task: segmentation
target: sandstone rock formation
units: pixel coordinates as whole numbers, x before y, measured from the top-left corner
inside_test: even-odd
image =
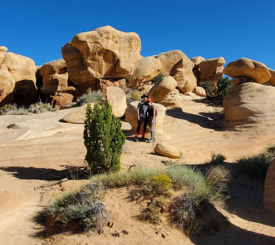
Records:
[[[166,107],[167,111],[169,109],[175,109],[180,108],[180,112],[182,107],[183,109],[183,102],[184,102],[181,95],[174,94],[170,94],[169,96],[164,99],[160,101],[158,101],[158,104],[160,104]]]
[[[78,108],[64,117],[63,120],[69,123],[84,124],[84,122],[86,118],[86,112],[87,104],[84,105],[79,108]],[[92,107],[93,109],[93,104],[91,105]]]
[[[181,149],[175,146],[165,143],[158,143],[155,148],[154,151],[159,154],[162,155],[172,158],[180,158],[180,155],[185,153],[184,150]]]
[[[172,77],[171,76],[167,76],[155,84],[149,92],[148,95],[149,98],[151,98],[152,102],[156,102],[165,99],[169,94],[169,93],[175,89],[177,85],[177,81]]]
[[[157,59],[153,57],[145,57],[147,58],[143,58],[139,59],[137,66],[134,71],[132,75],[127,79],[129,82],[129,87],[131,87],[143,85],[150,81],[160,73],[162,68],[161,62]]]
[[[4,59],[5,54],[7,50],[7,48],[3,46],[0,46],[0,68],[1,66],[1,65]]]
[[[125,120],[131,124],[133,132],[134,131],[136,131],[137,127],[137,121],[138,123],[137,116],[137,108],[139,101],[134,101],[129,104],[128,104],[127,108],[125,112]],[[162,133],[163,131],[163,121],[165,117],[166,112],[166,108],[162,105],[153,103],[157,110],[156,125],[155,129],[156,133]],[[147,129],[147,132],[149,132],[149,126]]]
[[[200,82],[203,81],[212,81],[210,82],[215,83],[217,82],[219,78],[223,76],[223,66],[225,63],[225,61],[223,57],[218,57],[220,58],[214,58],[205,60],[200,62],[199,65],[199,74]]]
[[[197,80],[197,81],[198,86],[200,81],[199,74],[199,64],[206,59],[202,58],[204,57],[198,56],[196,57],[194,57],[190,59],[193,63],[194,65],[193,69],[193,73]]]
[[[265,181],[264,199],[264,203],[265,209],[266,209],[274,213],[275,213],[275,160],[273,160],[273,161],[269,167],[267,173]]]
[[[53,108],[61,108],[68,104],[69,104],[73,101],[74,95],[69,93],[55,92],[54,95],[50,95],[49,100],[50,103]]]
[[[269,71],[271,75],[271,77],[269,81],[268,81],[271,85],[275,86],[275,70],[271,69],[269,69]]]
[[[108,101],[111,105],[112,107],[112,111],[116,118],[119,118],[123,116],[127,107],[126,98],[124,91],[120,88],[116,87],[107,87],[106,90],[106,96]]]
[[[13,103],[14,99],[13,95],[13,91],[15,86],[15,82],[14,79],[10,73],[5,65],[2,65],[0,71],[0,107],[4,106],[5,104],[9,104]]]
[[[72,41],[66,44],[61,50],[63,57],[66,62],[70,79],[78,86],[92,80],[99,78],[126,78],[131,75],[140,57],[141,44],[139,36],[135,33],[127,33],[119,31],[109,26],[104,26],[89,32],[78,33],[72,40]]]
[[[155,58],[159,59],[162,65],[162,71],[167,75],[169,75],[173,77],[177,82],[177,86],[181,91],[185,93],[187,92],[191,92],[195,89],[196,85],[197,84],[196,79],[192,71],[194,65],[192,61],[182,52],[179,50],[175,50],[173,51],[166,52],[155,56]]]
[[[194,91],[196,95],[197,95],[201,96],[206,97],[206,90],[205,92],[204,88],[197,86]]]
[[[33,103],[36,101],[37,93],[37,89],[35,85],[36,79],[35,75],[36,71],[36,67],[34,61],[27,57],[12,53],[13,52],[6,52],[2,65],[4,64],[7,67],[15,82],[15,85],[13,93],[14,95],[14,103],[21,105],[28,105]]]
[[[271,86],[267,86],[255,83],[256,82],[242,82],[237,84],[236,84],[228,91],[226,95],[223,103],[225,116],[225,121],[224,119],[225,126],[234,126],[246,124],[251,124],[264,126],[268,126],[275,125],[275,104],[270,102],[275,100],[275,88]]]
[[[224,74],[228,75],[228,76],[233,78],[240,77],[247,77],[253,79],[255,82],[260,83],[264,83],[270,80],[271,76],[269,71],[267,67],[262,63],[246,58],[242,58],[228,64],[224,69]]]

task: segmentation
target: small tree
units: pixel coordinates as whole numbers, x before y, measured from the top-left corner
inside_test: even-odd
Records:
[[[84,128],[84,144],[87,150],[85,158],[91,170],[92,174],[115,172],[120,170],[120,156],[122,152],[123,145],[125,144],[125,136],[122,131],[121,126],[121,121],[115,117],[112,113],[112,108],[110,104],[104,105],[96,104],[92,110],[90,102],[88,103],[86,111],[86,118]]]

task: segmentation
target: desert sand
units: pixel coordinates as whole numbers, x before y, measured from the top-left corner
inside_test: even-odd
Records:
[[[230,198],[227,202],[227,211],[219,209],[215,215],[221,215],[222,226],[217,228],[213,233],[198,237],[189,238],[180,230],[171,226],[164,217],[162,224],[157,226],[144,222],[139,221],[136,216],[144,203],[131,202],[127,197],[127,188],[108,190],[103,202],[111,212],[114,222],[113,228],[106,227],[102,235],[61,233],[44,238],[44,227],[38,223],[37,214],[43,210],[44,205],[48,204],[56,194],[81,185],[85,180],[71,180],[49,188],[37,188],[49,181],[59,180],[70,176],[69,168],[85,166],[84,160],[85,152],[83,141],[83,124],[71,124],[62,122],[61,119],[76,108],[33,115],[10,115],[0,116],[0,244],[6,245],[19,244],[162,244],[275,244],[275,215],[263,210],[263,200],[264,183],[241,177],[231,182],[229,186]],[[152,167],[166,167],[161,161],[170,159],[166,157],[153,154],[155,145],[160,142],[169,143],[185,150],[185,163],[192,165],[201,164],[210,159],[212,152],[224,154],[229,165],[240,157],[258,153],[269,143],[275,143],[274,128],[266,128],[240,127],[234,130],[225,129],[222,123],[224,115],[222,108],[209,106],[201,97],[184,96],[183,109],[177,108],[167,110],[163,128],[165,133],[156,135],[157,141],[151,144],[143,142],[134,142],[130,124],[126,122],[122,123],[123,130],[127,138],[125,146],[126,150],[121,156],[122,169],[126,170],[136,163]],[[116,231],[120,232],[124,230],[129,232],[116,237],[110,234]],[[16,129],[7,129],[9,124],[16,124],[20,127]]]

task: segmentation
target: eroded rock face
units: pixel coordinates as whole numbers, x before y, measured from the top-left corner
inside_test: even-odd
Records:
[[[0,68],[3,61],[5,54],[7,50],[7,48],[3,46],[0,46]]]
[[[174,90],[177,86],[177,82],[174,78],[170,76],[166,76],[160,81],[155,84],[151,89],[148,94],[148,97],[151,98],[152,102],[156,102],[164,99],[168,96],[170,92]]]
[[[200,62],[199,65],[199,74],[200,82],[203,81],[210,81],[214,83],[216,83],[217,82],[219,78],[223,76],[223,72],[224,68],[223,66],[225,63],[225,61],[223,57],[218,57],[220,58],[214,58],[205,60]]]
[[[253,82],[242,82],[237,84],[236,84],[228,91],[226,95],[223,103],[225,116],[225,121],[224,119],[225,126],[236,126],[246,124],[257,126],[257,125],[269,127],[275,125],[275,105],[271,102],[275,100],[275,88],[271,86],[267,86],[263,85]]]
[[[19,105],[30,105],[36,101],[37,93],[37,89],[35,85],[36,81],[35,72],[36,74],[36,68],[35,64],[33,60],[27,57],[12,53],[13,52],[7,52],[3,61],[2,66],[3,64],[7,67],[15,82],[14,92],[14,102]]]
[[[100,78],[126,78],[131,75],[140,57],[141,44],[139,36],[135,33],[127,33],[119,31],[109,26],[104,26],[89,32],[78,33],[69,44],[68,42],[61,50],[63,57],[66,62],[70,79],[78,86],[92,80]]]
[[[185,93],[187,92],[191,92],[195,89],[197,82],[195,77],[192,71],[194,65],[192,61],[182,52],[179,50],[173,50],[175,51],[171,51],[159,54],[160,55],[154,56],[161,62],[162,66],[162,71],[167,75],[169,75],[173,77],[177,82],[177,86],[181,91]]]
[[[50,95],[50,102],[52,107],[55,108],[60,108],[66,105],[71,103],[73,99],[74,96],[72,94],[68,93],[59,92],[55,92],[54,95]]]
[[[273,161],[269,167],[267,173],[265,181],[264,202],[264,205],[267,210],[272,212],[275,213],[275,160],[273,160]]]
[[[175,146],[165,143],[161,143],[157,144],[154,150],[156,154],[157,153],[171,158],[176,158],[176,159],[180,158],[180,154],[184,154],[185,153],[184,150],[181,149]]]
[[[69,86],[68,83],[68,75],[65,60],[61,59],[44,64],[41,68],[40,71],[40,75],[42,76],[43,80],[43,85],[40,91],[44,94],[53,94],[57,92],[72,93],[76,90],[73,86]]]
[[[5,104],[9,104],[13,103],[14,99],[13,95],[13,91],[15,86],[15,82],[14,79],[10,73],[5,65],[2,65],[0,71],[0,107],[4,106]]]
[[[253,79],[255,82],[260,83],[264,83],[270,80],[271,76],[269,71],[267,67],[262,63],[246,58],[242,58],[235,61],[229,63],[224,69],[224,74],[228,75],[228,76],[233,78],[240,77],[247,77]]]
[[[134,101],[129,104],[128,104],[127,108],[125,112],[125,120],[131,124],[133,132],[134,131],[136,131],[137,127],[138,120],[137,119],[137,108],[139,101]],[[162,105],[153,103],[157,110],[156,125],[155,129],[156,133],[162,133],[163,131],[163,121],[165,117],[166,112],[166,108]],[[150,130],[148,126],[147,128],[147,132],[150,132]]]
[[[121,88],[115,87],[107,87],[106,90],[106,96],[108,101],[112,107],[112,111],[116,118],[120,118],[120,117],[124,116],[126,108],[127,108],[126,97],[124,92]]]
[[[137,66],[134,71],[132,75],[127,79],[129,82],[129,86],[131,87],[143,85],[150,81],[160,73],[162,68],[161,62],[157,59],[153,57],[145,57],[147,58],[143,58],[139,59]]]
[[[271,75],[271,77],[269,81],[268,81],[271,85],[275,86],[275,70],[269,69],[269,71]]]

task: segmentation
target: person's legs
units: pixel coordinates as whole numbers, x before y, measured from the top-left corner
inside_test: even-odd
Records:
[[[140,118],[140,120],[138,120],[138,124],[135,136],[135,138],[137,138],[139,134],[140,129],[142,125],[145,121],[145,119],[144,118]]]
[[[153,122],[151,118],[150,122],[149,126],[150,124],[151,138],[148,142],[149,143],[151,143],[155,141],[155,133],[154,129],[156,124],[156,119],[154,118]]]
[[[142,135],[142,139],[144,140],[146,133],[146,129],[148,121],[148,118],[145,118],[144,121],[142,129],[143,129]]]

